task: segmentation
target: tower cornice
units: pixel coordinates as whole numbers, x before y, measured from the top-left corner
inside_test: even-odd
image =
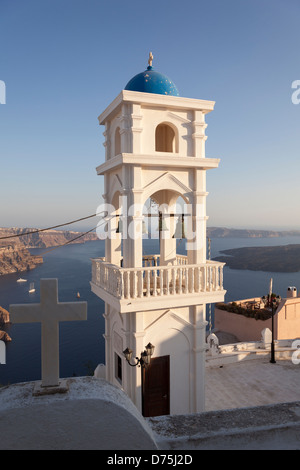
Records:
[[[138,103],[145,106],[155,106],[171,108],[175,109],[194,110],[202,111],[205,115],[206,114],[214,110],[215,101],[204,100],[184,97],[137,92],[128,90],[122,90],[119,94],[101,114],[98,118],[100,125],[104,125],[107,119],[112,117],[119,112],[119,109],[122,103]]]
[[[217,168],[219,165],[220,159],[210,158],[202,158],[182,156],[175,156],[171,152],[169,155],[165,152],[163,153],[158,153],[155,155],[150,155],[123,153],[116,156],[106,161],[97,167],[96,170],[98,175],[102,175],[123,165],[136,165],[144,167],[151,166],[170,168],[187,168],[210,169]]]

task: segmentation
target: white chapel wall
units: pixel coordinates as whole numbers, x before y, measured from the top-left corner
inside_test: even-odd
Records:
[[[177,414],[186,413],[189,409],[191,412],[191,394],[192,394],[190,377],[192,372],[192,353],[193,329],[192,325],[188,323],[189,315],[189,308],[150,312],[144,313],[145,333],[144,341],[146,345],[150,341],[155,347],[154,357],[170,355],[170,414]]]
[[[155,107],[151,108],[142,107],[142,114],[143,115],[142,126],[143,130],[147,130],[147,133],[142,132],[141,137],[141,153],[147,155],[155,154],[155,132],[158,125],[162,123],[169,123],[172,127],[176,129],[177,135],[177,146],[175,154],[182,155],[192,156],[193,149],[191,136],[192,128],[190,120],[190,112],[176,110],[172,111],[166,109],[164,110]]]

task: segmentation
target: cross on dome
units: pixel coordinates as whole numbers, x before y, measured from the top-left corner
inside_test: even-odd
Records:
[[[148,64],[151,68],[152,67],[153,55],[151,51],[149,54]]]
[[[152,52],[149,53],[148,64],[149,64],[146,70],[134,76],[127,84],[124,89],[126,90],[135,91],[146,93],[160,94],[164,95],[179,96],[179,93],[176,86],[172,80],[165,75],[155,70],[152,66],[153,60],[153,56]]]

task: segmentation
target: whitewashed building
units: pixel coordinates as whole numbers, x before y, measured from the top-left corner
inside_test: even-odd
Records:
[[[92,260],[92,291],[105,302],[106,379],[124,390],[144,416],[191,413],[205,410],[205,350],[206,304],[224,300],[223,278],[223,264],[206,260],[206,171],[218,167],[219,159],[205,158],[205,115],[213,110],[215,102],[180,97],[174,83],[152,67],[152,55],[147,69],[134,77],[99,117],[99,124],[105,126],[106,161],[97,168],[97,173],[104,176],[104,200],[108,206],[105,257]],[[153,216],[160,229],[159,253],[144,256],[143,226],[150,220],[144,209],[150,197],[160,209]],[[143,367],[130,367],[122,352],[127,348],[133,351],[132,365],[136,363],[134,356],[139,358],[149,343],[155,346],[150,365]],[[178,242],[175,231],[184,222],[176,204],[180,197],[187,233],[187,256],[176,254]]]

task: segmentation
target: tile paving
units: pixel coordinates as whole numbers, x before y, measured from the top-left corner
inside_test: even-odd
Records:
[[[279,360],[274,364],[270,363],[268,358],[259,359],[224,365],[221,367],[211,367],[206,368],[206,411],[222,410],[236,408],[240,408],[281,403],[286,403],[300,400],[300,365],[293,364],[291,360]]]

